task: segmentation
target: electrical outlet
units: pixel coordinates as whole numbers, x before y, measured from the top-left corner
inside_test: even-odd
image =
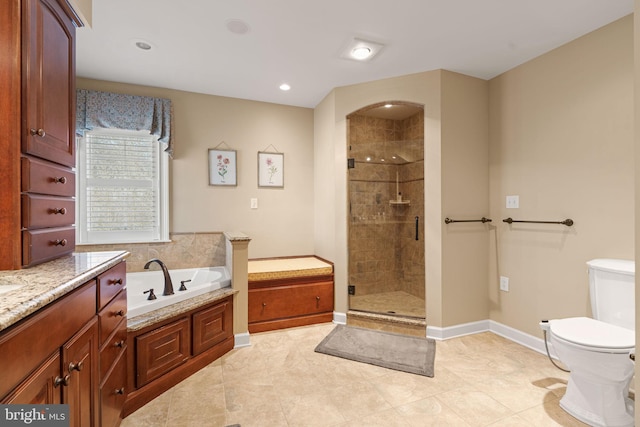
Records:
[[[500,290],[505,292],[509,292],[509,278],[504,276],[500,276]]]
[[[252,209],[258,209],[258,199],[256,198],[251,198],[250,203],[251,210]]]
[[[519,208],[519,196],[517,195],[509,195],[511,196],[506,196],[506,208],[510,209]]]

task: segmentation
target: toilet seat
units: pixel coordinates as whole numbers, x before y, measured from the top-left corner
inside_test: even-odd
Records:
[[[635,347],[635,332],[631,330],[590,318],[584,317],[576,317],[572,318],[560,319],[550,321],[550,328],[551,332],[555,337],[575,346],[581,347],[592,351],[614,353],[626,353]]]

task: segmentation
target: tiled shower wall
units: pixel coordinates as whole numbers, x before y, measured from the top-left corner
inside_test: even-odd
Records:
[[[76,252],[127,250],[132,254],[127,259],[127,272],[141,272],[146,262],[153,258],[157,258],[163,261],[169,269],[176,269],[225,265],[226,246],[224,233],[219,232],[204,232],[200,233],[170,233],[170,242],[154,243],[125,244],[91,245],[76,246]]]
[[[349,157],[355,159],[355,168],[349,170],[349,195],[350,211],[349,234],[349,283],[356,286],[356,294],[360,295],[401,290],[421,298],[425,298],[424,263],[424,228],[422,223],[424,211],[424,116],[421,112],[403,120],[392,120],[360,115],[349,116]],[[389,201],[397,199],[396,186],[402,194],[402,199],[410,204],[394,204]],[[416,240],[415,217],[419,217],[418,240]]]

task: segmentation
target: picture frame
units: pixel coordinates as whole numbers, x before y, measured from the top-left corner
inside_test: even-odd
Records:
[[[258,151],[258,187],[277,188],[284,188],[284,153],[276,152],[264,152]]]
[[[216,186],[237,186],[237,152],[233,150],[208,149],[209,175],[209,185]]]

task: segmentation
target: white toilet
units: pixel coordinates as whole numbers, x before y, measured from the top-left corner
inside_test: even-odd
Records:
[[[571,371],[566,392],[559,404],[562,408],[576,418],[592,426],[634,426],[633,403],[628,397],[629,384],[634,374],[634,365],[629,356],[635,349],[635,261],[608,259],[595,259],[587,263],[588,267],[591,305],[593,318],[579,317],[551,320],[547,324],[541,323],[541,327],[549,332],[550,341],[558,357]]]

